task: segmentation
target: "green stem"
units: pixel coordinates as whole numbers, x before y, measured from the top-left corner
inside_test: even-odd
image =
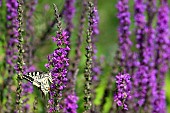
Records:
[[[17,78],[18,84],[17,88],[16,101],[16,109],[18,113],[19,111],[19,113],[23,111],[20,109],[21,103],[22,105],[21,99],[22,83],[23,69],[22,67],[24,66],[23,55],[24,51],[23,46],[23,39],[22,32],[23,34],[22,23],[23,25],[22,19],[22,15],[23,11],[22,6],[23,1],[22,0],[18,0],[18,20],[19,24],[18,31],[19,35],[18,36],[18,46],[17,44],[18,52],[18,57],[17,62],[18,74]]]
[[[85,104],[84,102],[85,113],[88,112],[89,112],[89,109],[90,111],[92,105],[91,98],[91,91],[92,75],[92,27],[93,21],[92,19],[94,14],[93,13],[93,3],[90,2],[88,3],[89,7],[89,16],[88,20],[89,18],[88,24],[89,22],[89,27],[87,33],[87,37],[86,41],[88,45],[87,44],[86,53],[87,51],[86,56],[86,66],[84,72],[85,81],[84,92],[84,98]]]

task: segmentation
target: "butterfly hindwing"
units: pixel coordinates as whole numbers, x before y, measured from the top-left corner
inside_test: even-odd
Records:
[[[42,83],[41,81],[41,88],[42,92],[46,95],[49,91],[50,88],[49,81],[48,79],[44,79]]]

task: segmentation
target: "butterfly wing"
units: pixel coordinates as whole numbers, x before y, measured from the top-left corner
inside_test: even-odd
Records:
[[[46,95],[49,91],[50,89],[50,85],[48,84],[53,82],[52,81],[51,73],[47,73],[37,72],[31,72],[27,73],[27,74],[23,76],[23,78],[33,83],[33,85],[38,86],[36,87],[40,87],[41,91]]]
[[[41,88],[42,92],[46,95],[49,91],[50,89],[49,80],[48,82],[48,77],[43,78],[43,81],[41,83]]]
[[[41,85],[41,83],[37,80],[39,79],[41,74],[43,73],[41,72],[28,72],[27,74],[23,75],[23,78],[31,82],[32,83],[34,83],[32,84],[38,87],[42,86]]]

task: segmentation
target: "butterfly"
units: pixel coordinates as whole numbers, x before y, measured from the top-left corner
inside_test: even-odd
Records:
[[[53,83],[51,73],[49,72],[50,73],[38,72],[28,72],[28,73],[23,75],[23,78],[29,81],[34,85],[39,88],[41,89],[41,90],[44,94],[44,95],[48,94],[48,93],[50,90],[50,83]]]

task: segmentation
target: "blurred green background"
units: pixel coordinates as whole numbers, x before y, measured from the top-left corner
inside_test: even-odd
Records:
[[[105,58],[106,62],[102,65],[106,66],[103,73],[102,74],[102,79],[100,84],[96,91],[97,91],[97,97],[95,100],[95,104],[100,104],[100,99],[103,98],[103,94],[105,87],[106,89],[107,82],[111,72],[111,66],[114,62],[114,58],[113,58],[117,49],[118,35],[117,37],[118,20],[116,16],[117,14],[117,10],[115,6],[118,0],[98,0],[98,7],[100,19],[100,21],[99,25],[100,33],[98,37],[97,47],[98,51],[97,55],[98,55],[99,58],[102,54]],[[55,18],[54,16],[53,3],[55,3],[58,7],[60,12],[62,9],[64,4],[64,0],[39,0],[34,14],[35,34],[34,34],[36,39],[37,38],[41,37],[43,33],[46,29],[51,21]],[[56,35],[57,28],[55,27],[54,27],[49,35],[47,40],[43,43],[41,47],[36,47],[37,51],[36,54],[37,60],[33,61],[36,65],[38,70],[44,71],[46,70],[44,66],[45,63],[47,63],[47,55],[52,52],[55,48],[55,46],[52,42],[51,37]],[[86,35],[84,31],[84,40],[82,50],[82,57],[80,67],[80,69],[77,80],[77,85],[76,90],[79,97],[79,103],[78,101],[79,106],[78,111],[81,113],[83,109],[83,84],[84,80],[83,73],[85,62],[85,49],[86,43],[85,41]],[[77,0],[75,5],[77,9],[76,10],[76,14],[74,18],[74,22],[75,28],[71,37],[71,59],[74,55],[75,45],[77,37],[77,31],[79,23],[80,13],[81,0]],[[134,14],[133,7],[133,0],[129,0],[130,9],[131,15],[131,22],[132,20],[131,28],[132,34],[131,38],[134,43],[134,47],[135,49],[135,44],[134,27],[135,29],[133,15]],[[168,73],[166,80],[166,87],[165,87],[167,98],[168,109],[168,113],[170,113],[170,77]],[[112,106],[111,105],[112,96],[108,96],[106,99],[106,103],[104,107],[103,113],[107,113],[108,109]],[[39,95],[39,92],[34,88],[36,90],[33,95]],[[1,48],[1,56],[3,56],[4,52]],[[35,98],[31,98],[31,102]],[[42,108],[40,107],[40,111],[42,111]],[[38,105],[41,106],[42,103]],[[1,62],[2,58],[0,58]]]

